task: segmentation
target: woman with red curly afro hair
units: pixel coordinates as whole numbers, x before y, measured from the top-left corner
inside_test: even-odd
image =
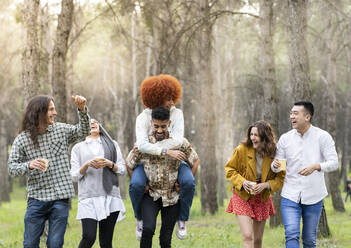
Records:
[[[136,144],[139,152],[162,156],[168,156],[182,161],[186,158],[184,153],[175,149],[183,143],[184,135],[184,119],[182,110],[174,106],[180,101],[182,93],[182,86],[176,78],[170,75],[160,74],[162,75],[153,76],[146,78],[141,84],[140,92],[143,105],[146,107],[138,116],[136,120]],[[190,167],[185,162],[181,162],[178,172],[178,180],[180,187],[180,211],[178,224],[177,237],[180,239],[185,239],[187,234],[185,224],[189,217],[190,210],[195,190],[195,180]],[[145,188],[147,184],[147,180],[144,169],[141,163],[131,172],[130,170],[131,179],[129,188],[129,192],[135,216],[137,220],[136,233],[136,238],[140,241],[142,233],[142,229],[141,205],[144,195]],[[152,109],[162,106],[170,110],[170,125],[168,129],[170,134],[170,138],[161,141],[153,144],[149,142],[149,136],[152,132],[151,121],[151,115]]]
[[[182,87],[178,80],[174,77],[169,75],[165,75],[161,74],[162,75],[149,77],[144,80],[141,84],[141,88],[140,90],[142,102],[144,106],[150,109],[153,109],[157,107],[162,106],[166,107],[170,110],[173,105],[175,105],[180,101],[182,93]]]

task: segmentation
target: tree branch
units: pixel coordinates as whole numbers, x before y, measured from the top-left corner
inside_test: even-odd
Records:
[[[340,13],[345,17],[350,20],[351,20],[351,19],[348,15],[335,5],[336,4],[332,2],[334,1],[328,0],[324,0],[331,5],[336,11]]]
[[[108,9],[104,11],[99,14],[92,19],[85,23],[85,24],[71,40],[68,45],[68,48],[71,47],[72,44],[78,39],[81,34],[87,27],[101,16],[109,11],[109,9]]]

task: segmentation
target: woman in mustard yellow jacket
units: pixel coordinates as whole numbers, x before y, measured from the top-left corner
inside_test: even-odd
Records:
[[[257,248],[262,247],[262,240],[265,223],[269,216],[275,214],[274,206],[272,202],[271,193],[282,188],[285,175],[285,170],[275,174],[271,169],[270,166],[275,155],[276,149],[276,143],[273,131],[269,123],[263,121],[259,121],[248,127],[246,138],[238,147],[236,147],[230,160],[225,166],[226,178],[231,182],[233,190],[233,195],[230,201],[226,212],[236,214],[242,235],[243,241],[243,247],[248,248]]]

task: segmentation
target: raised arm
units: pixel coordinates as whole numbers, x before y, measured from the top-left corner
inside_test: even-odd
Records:
[[[89,135],[90,129],[90,120],[86,106],[86,101],[84,97],[80,96],[72,96],[72,99],[78,110],[79,123],[75,125],[65,124],[65,127],[66,135],[70,144],[84,138]]]

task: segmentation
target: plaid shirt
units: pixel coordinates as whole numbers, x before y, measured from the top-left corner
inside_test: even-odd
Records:
[[[158,155],[153,155],[142,153],[134,148],[129,154],[126,160],[129,168],[134,169],[139,163],[143,163],[145,172],[150,188],[149,193],[155,202],[158,198],[162,198],[163,207],[171,206],[177,203],[179,198],[179,193],[175,189],[175,184],[177,180],[178,176],[178,169],[181,162],[167,155],[166,156]],[[198,158],[197,154],[188,141],[184,137],[183,143],[179,149],[177,149],[185,153],[186,158],[185,162],[187,162],[192,169],[194,163]],[[150,143],[156,143],[156,140],[153,136],[149,136]]]
[[[27,197],[31,197],[41,201],[50,201],[74,197],[75,194],[70,174],[68,149],[69,145],[87,136],[90,131],[90,122],[88,113],[78,111],[79,115],[79,124],[73,125],[62,123],[55,123],[49,126],[46,132],[38,136],[39,148],[35,148],[28,132],[24,131],[17,136],[12,146],[11,153],[8,161],[9,173],[12,176],[21,176],[27,174]],[[29,169],[30,162],[39,158],[45,158],[49,160],[49,165],[46,172],[34,169]]]

